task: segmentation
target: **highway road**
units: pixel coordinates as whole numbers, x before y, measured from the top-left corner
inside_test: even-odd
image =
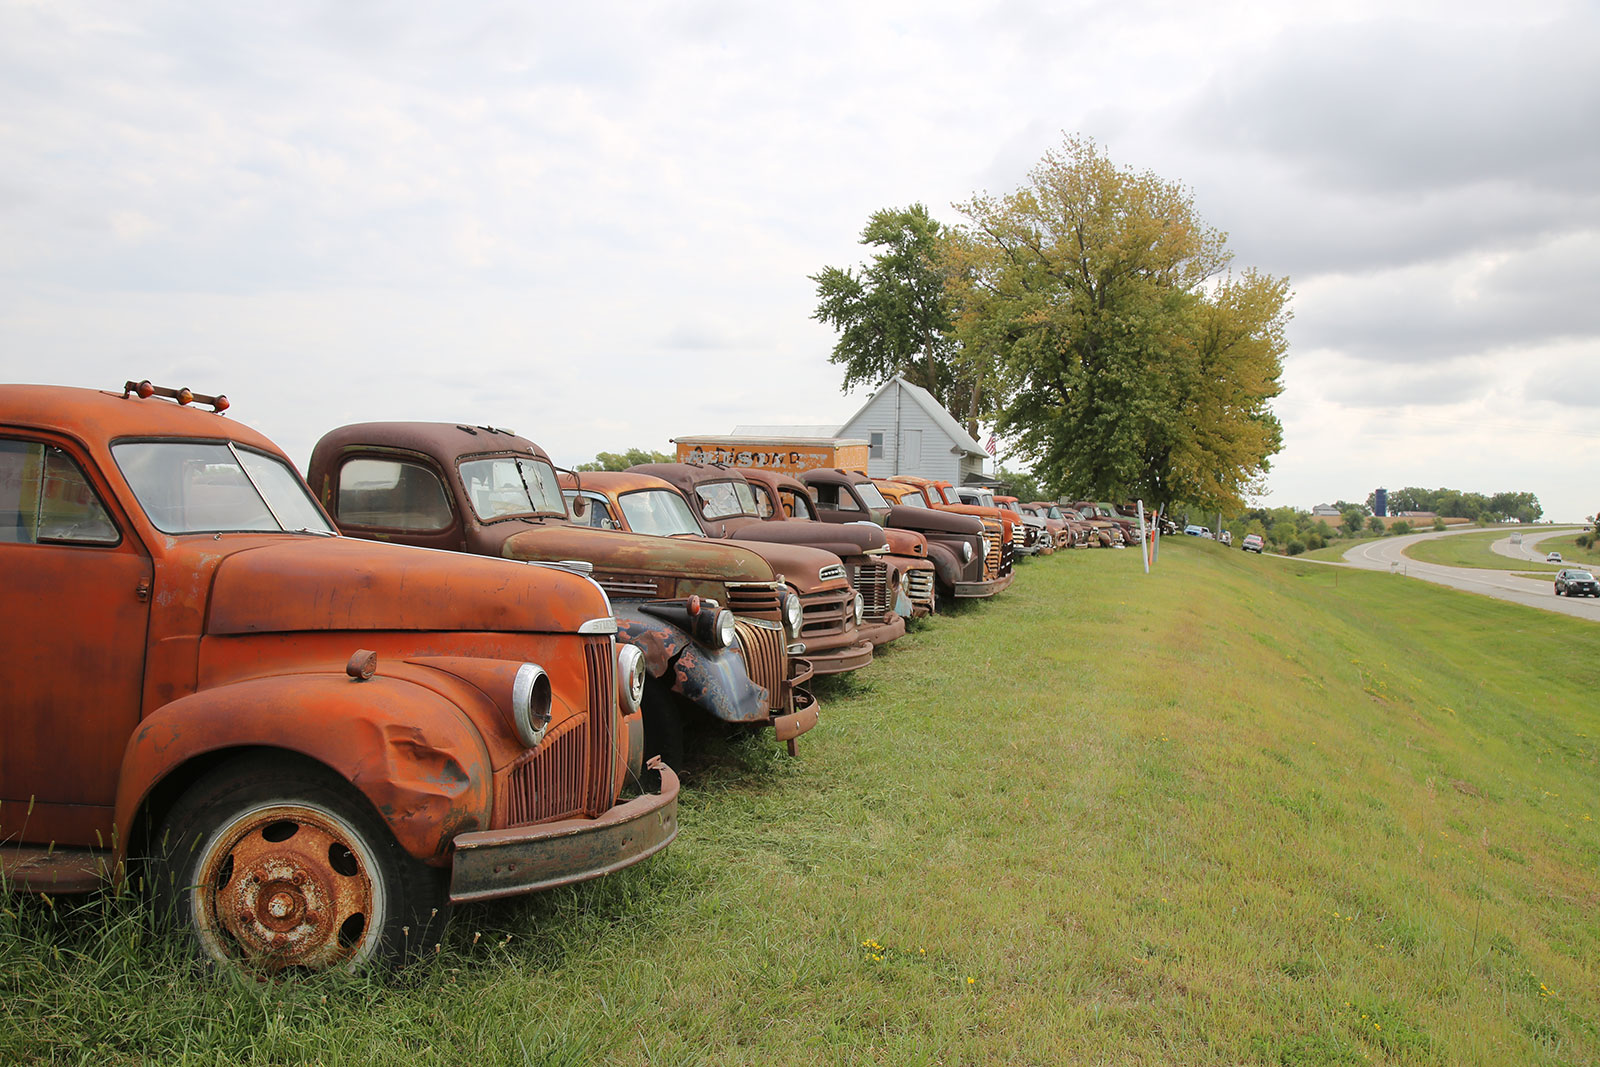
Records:
[[[1343,554],[1347,564],[1367,569],[1385,571],[1565,614],[1600,621],[1600,598],[1571,598],[1554,596],[1552,582],[1515,577],[1510,570],[1502,571],[1451,567],[1421,562],[1403,554],[1405,547],[1418,541],[1482,531],[1474,529],[1423,533],[1361,542]],[[1520,562],[1543,561],[1546,553],[1538,548],[1539,542],[1551,536],[1570,533],[1583,527],[1538,527],[1521,531],[1521,545],[1512,545],[1509,534],[1491,545],[1496,553],[1507,557],[1509,569]]]

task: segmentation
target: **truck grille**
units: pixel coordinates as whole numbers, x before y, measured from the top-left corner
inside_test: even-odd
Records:
[[[985,580],[994,580],[1002,574],[1003,553],[1004,547],[1002,543],[1003,528],[997,520],[982,518],[989,545],[989,551],[985,560],[984,571]]]
[[[747,674],[754,683],[765,688],[768,693],[768,708],[775,714],[788,714],[790,698],[785,684],[789,668],[786,637],[782,629],[774,626],[736,617],[737,646],[745,661]]]
[[[586,641],[588,714],[571,717],[553,729],[535,749],[523,755],[511,766],[499,804],[503,816],[495,821],[502,827],[516,827],[580,816],[595,817],[612,808],[615,798],[615,739],[616,705],[613,652],[610,638]]]
[[[782,624],[780,609],[781,587],[776,583],[727,583],[728,602],[725,606],[736,615],[762,619]]]
[[[819,581],[826,582],[846,577],[846,569],[840,564],[829,564],[820,568],[819,573]]]
[[[619,599],[656,599],[661,595],[657,582],[650,580],[633,579],[596,575],[596,580],[609,596]]]
[[[914,604],[925,605],[932,608],[935,602],[935,572],[931,570],[911,570],[906,573],[905,588],[908,599]]]
[[[847,628],[847,620],[853,625],[854,616],[852,591],[847,588],[842,590],[824,591],[801,595],[803,614],[801,640],[843,633]]]
[[[855,591],[862,596],[864,604],[863,617],[877,619],[892,610],[887,564],[874,560],[853,567],[850,579]]]

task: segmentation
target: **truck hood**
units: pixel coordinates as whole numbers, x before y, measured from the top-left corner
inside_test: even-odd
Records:
[[[977,518],[946,511],[898,505],[890,508],[888,518],[892,527],[907,530],[962,534],[982,534],[984,527]]]
[[[750,541],[740,543],[763,556],[773,572],[784,575],[785,580],[801,594],[839,588],[848,584],[842,573],[842,561],[838,555],[809,546]],[[841,577],[824,581],[818,576],[824,567],[841,567]]]
[[[588,578],[551,568],[524,566],[505,560],[390,545],[354,539],[289,536],[233,551],[215,565],[205,633],[213,635],[315,631],[468,631],[577,632],[584,623],[612,615],[605,594]],[[193,538],[179,548],[180,553],[193,552],[198,567],[205,555],[215,555],[229,541]]]
[[[774,580],[773,568],[757,553],[744,546],[692,537],[664,537],[559,524],[533,525],[509,537],[503,544],[503,555],[514,560],[554,562],[565,560],[588,560],[599,571],[655,577],[725,582],[729,581],[768,582]]]
[[[730,537],[736,541],[750,541],[811,546],[842,557],[857,555],[885,548],[887,543],[883,530],[875,525],[827,523],[803,520],[759,521],[731,528]]]
[[[927,555],[927,540],[922,534],[911,530],[895,529],[885,529],[886,544],[893,555],[923,557]]]

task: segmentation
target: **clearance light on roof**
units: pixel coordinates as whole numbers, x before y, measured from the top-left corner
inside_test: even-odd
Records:
[[[221,394],[214,396],[195,393],[187,387],[176,389],[154,386],[148,379],[137,382],[129,381],[125,383],[123,398],[135,395],[142,399],[148,399],[154,396],[161,396],[175,400],[181,406],[186,406],[196,401],[209,405],[219,414],[225,412],[230,405],[226,396]]]

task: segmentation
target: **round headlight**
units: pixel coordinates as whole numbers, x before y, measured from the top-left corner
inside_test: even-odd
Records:
[[[860,593],[856,593],[854,599],[854,616],[857,627],[861,624],[864,614],[864,599]]]
[[[646,674],[644,656],[641,649],[632,644],[620,644],[617,651],[617,672],[619,693],[625,714],[632,714],[641,711]]]
[[[789,636],[793,639],[800,637],[803,620],[803,608],[800,598],[792,592],[786,592],[783,599],[782,612]]]
[[[736,636],[735,617],[731,611],[724,609],[717,615],[714,637],[717,647],[726,648],[732,645]]]
[[[963,564],[969,562],[973,559],[973,549],[970,543],[963,541],[961,545],[961,552]]]
[[[540,666],[525,662],[518,670],[513,681],[512,700],[513,720],[519,740],[528,748],[534,748],[540,743],[551,721],[552,691],[549,678]]]

